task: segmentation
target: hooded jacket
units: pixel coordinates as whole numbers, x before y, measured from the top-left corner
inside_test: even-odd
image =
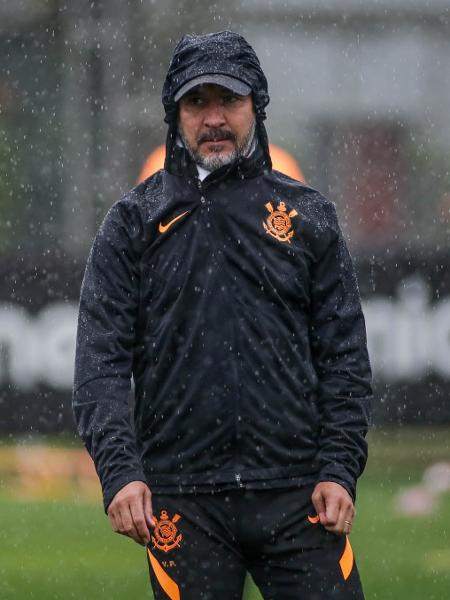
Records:
[[[78,429],[94,461],[103,487],[105,510],[118,490],[134,479],[147,482],[153,493],[189,493],[241,487],[267,488],[296,486],[317,481],[334,481],[344,486],[354,498],[356,481],[365,466],[371,390],[364,321],[353,266],[337,221],[334,205],[317,192],[271,169],[263,120],[268,98],[266,80],[254,52],[242,37],[229,32],[198,37],[186,35],[175,50],[162,94],[168,128],[166,167],[129,192],[110,209],[97,234],[88,259],[81,291],[76,357],[73,408]],[[185,149],[176,145],[176,108],[172,97],[186,81],[208,72],[237,76],[252,88],[257,124],[258,144],[254,154],[214,171],[201,183],[196,168]],[[134,381],[133,426],[129,406],[131,377]]]

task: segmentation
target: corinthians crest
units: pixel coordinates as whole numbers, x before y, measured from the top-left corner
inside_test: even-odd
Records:
[[[270,213],[263,224],[265,231],[277,239],[282,242],[290,242],[290,240],[294,234],[294,231],[290,228],[292,227],[291,218],[297,215],[297,211],[293,209],[288,214],[285,202],[281,201],[275,211],[270,201],[264,205]]]
[[[175,514],[170,520],[167,511],[161,510],[160,520],[155,519],[156,523],[156,526],[154,530],[154,535],[150,536],[155,547],[167,553],[168,552],[176,547],[178,548],[183,537],[181,533],[179,534],[175,524],[182,518],[179,514]]]

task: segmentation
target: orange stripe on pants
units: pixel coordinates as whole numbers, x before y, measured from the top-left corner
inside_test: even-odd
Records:
[[[168,596],[172,600],[180,600],[180,593],[179,588],[175,581],[166,573],[158,561],[151,553],[149,549],[147,548],[148,553],[150,562],[156,577],[159,583],[164,591]]]
[[[340,567],[345,581],[347,580],[352,570],[354,561],[354,557],[353,553],[348,536],[346,536],[346,542],[345,546],[344,551],[339,562]]]

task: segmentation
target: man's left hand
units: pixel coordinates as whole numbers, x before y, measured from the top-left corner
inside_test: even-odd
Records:
[[[351,497],[345,488],[334,482],[320,482],[315,487],[312,496],[312,501],[320,520],[320,523],[329,531],[338,535],[350,533],[355,513],[354,505]]]

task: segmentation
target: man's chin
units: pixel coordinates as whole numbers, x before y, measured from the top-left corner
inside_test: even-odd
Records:
[[[235,152],[213,152],[215,153],[201,154],[198,157],[197,163],[202,167],[209,171],[215,170],[221,167],[229,164],[233,162],[235,157]]]

